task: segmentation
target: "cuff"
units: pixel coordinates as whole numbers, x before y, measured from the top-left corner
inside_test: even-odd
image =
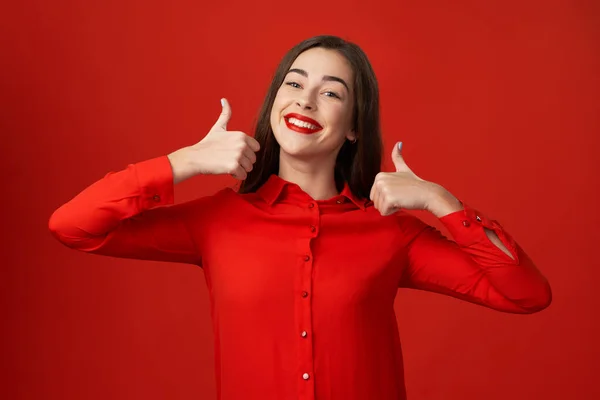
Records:
[[[515,240],[508,234],[496,220],[492,220],[477,210],[462,202],[463,209],[440,218],[440,220],[448,230],[457,244],[461,246],[470,246],[474,244],[489,244],[505,256],[507,256],[490,241],[485,232],[484,228],[494,231],[500,240],[517,261],[517,249]]]
[[[170,205],[174,203],[174,185],[172,168],[167,156],[159,157],[133,164],[138,181],[141,193],[139,204],[140,212],[149,209],[160,206]]]

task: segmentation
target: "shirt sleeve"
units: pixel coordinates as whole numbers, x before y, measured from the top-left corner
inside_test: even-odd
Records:
[[[200,265],[201,259],[188,225],[188,221],[198,217],[198,210],[202,208],[205,198],[173,206],[174,198],[174,187],[172,170],[168,157],[164,156],[130,165],[124,170],[110,173],[84,190],[71,200],[56,210],[49,219],[49,230],[62,243],[71,248],[90,253],[125,258],[187,263]]]
[[[439,218],[453,237],[453,241],[442,235],[440,231],[426,224],[416,217],[405,214],[399,218],[401,228],[412,237],[407,249],[408,257],[406,268],[403,272],[399,286],[429,291],[443,294],[501,311],[521,314],[537,312],[547,307],[552,299],[551,289],[546,279],[538,270],[531,260],[509,234],[494,220],[490,220],[476,210],[463,203],[464,209]],[[512,255],[514,260],[497,247],[486,235],[484,227],[494,231]]]

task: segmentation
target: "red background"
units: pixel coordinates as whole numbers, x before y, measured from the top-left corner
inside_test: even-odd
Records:
[[[54,240],[46,228],[49,216],[57,207],[109,171],[195,143],[203,137],[220,113],[219,97],[228,97],[234,109],[230,129],[249,132],[278,61],[294,43],[320,33],[336,34],[360,44],[371,59],[379,79],[386,146],[386,169],[392,166],[387,151],[396,140],[403,140],[406,163],[421,177],[442,184],[460,198],[498,220],[509,230],[551,282],[555,299],[549,309],[531,316],[504,314],[431,293],[400,291],[397,303],[410,399],[600,399],[597,382],[600,359],[597,284],[600,277],[598,257],[598,168],[594,160],[599,148],[600,7],[597,1],[520,1],[250,2],[234,0],[211,2],[104,1],[98,2],[55,0],[5,3],[0,8],[0,123],[2,158],[2,266],[0,270],[2,398],[10,399],[211,399],[215,397],[211,324],[203,270],[193,266],[106,258],[71,251]],[[177,202],[212,193],[234,181],[227,177],[197,177],[176,187]]]

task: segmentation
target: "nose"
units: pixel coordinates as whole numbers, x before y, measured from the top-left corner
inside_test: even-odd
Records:
[[[315,106],[314,102],[308,97],[310,96],[301,96],[296,100],[296,104],[302,109],[310,110],[314,110]]]

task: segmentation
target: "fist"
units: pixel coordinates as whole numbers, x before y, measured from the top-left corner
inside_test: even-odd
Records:
[[[232,114],[230,105],[226,99],[221,99],[222,111],[216,122],[205,137],[201,141],[195,145],[191,146],[194,151],[199,174],[230,174],[235,178],[241,180],[246,179],[248,173],[253,169],[253,165],[256,161],[256,154],[260,149],[259,143],[252,137],[240,131],[228,131],[227,126]]]
[[[402,208],[407,209],[427,209],[429,201],[435,194],[437,184],[435,184],[424,180],[420,178],[408,167],[401,154],[401,142],[394,146],[392,157],[396,171],[394,172],[381,172],[377,174],[369,196],[373,202],[375,208],[384,216],[390,215],[396,212]]]

